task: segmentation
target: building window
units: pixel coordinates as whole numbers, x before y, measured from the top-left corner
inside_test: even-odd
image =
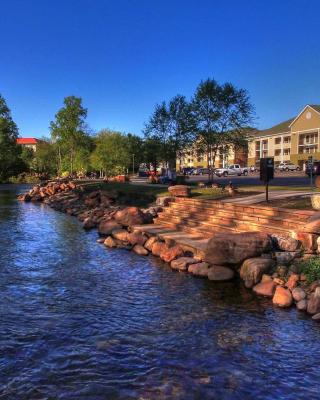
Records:
[[[262,143],[262,149],[264,150],[268,150],[268,141],[267,140],[263,140]]]
[[[291,143],[291,137],[289,136],[284,137],[284,141],[283,139],[284,143],[284,144],[288,144]]]
[[[280,156],[281,155],[281,151],[282,150],[279,149],[275,150],[275,154],[274,152],[275,156]]]
[[[288,149],[284,149],[283,154],[287,156],[290,155],[291,151],[290,152],[290,148],[286,148]]]
[[[276,145],[280,145],[281,143],[281,137],[277,137],[279,138],[275,138],[275,143]]]

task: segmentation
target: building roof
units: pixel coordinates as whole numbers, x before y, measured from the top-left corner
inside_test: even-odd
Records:
[[[290,128],[289,127],[292,122],[293,122],[295,118],[290,118],[292,119],[287,120],[276,125],[270,128],[264,130],[260,130],[256,132],[256,136],[265,136],[290,132]]]
[[[309,106],[319,113],[320,113],[320,105],[309,105]]]
[[[308,105],[295,117],[280,123],[270,128],[263,130],[258,130],[255,134],[255,136],[266,136],[280,134],[286,133],[290,133],[291,126],[293,123],[302,113],[307,107],[311,107],[313,109],[317,112],[320,113],[320,105]]]
[[[38,140],[39,139],[33,138],[18,138],[17,141],[18,144],[27,144],[25,145],[29,144],[32,145],[37,144]]]

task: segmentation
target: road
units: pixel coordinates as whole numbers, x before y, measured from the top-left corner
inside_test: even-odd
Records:
[[[275,177],[271,182],[270,180],[270,185],[275,186],[310,186],[310,178],[302,172],[276,172]],[[221,177],[214,176],[215,181],[224,185],[231,181],[235,186],[248,185],[261,185],[258,172],[247,176],[230,176],[225,178]],[[189,182],[207,182],[208,178],[207,174],[202,176],[190,176]]]

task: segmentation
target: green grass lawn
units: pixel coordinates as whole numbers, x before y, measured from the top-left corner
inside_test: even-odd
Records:
[[[109,183],[93,181],[81,181],[80,185],[84,187],[86,191],[101,190],[112,191],[116,191],[120,193],[120,197],[127,200],[129,197],[132,201],[132,204],[145,206],[155,201],[158,196],[166,196],[170,195],[166,187],[160,186],[153,184],[141,185],[126,183],[109,182]],[[196,186],[191,186],[191,197],[208,200],[216,200],[230,197],[226,191],[219,188],[200,188]],[[260,193],[262,190],[249,190],[246,188],[239,188],[237,196],[246,196]]]

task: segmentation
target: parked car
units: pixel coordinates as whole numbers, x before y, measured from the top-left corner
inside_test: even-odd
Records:
[[[301,168],[297,165],[289,161],[284,161],[286,162],[281,162],[278,167],[279,170],[282,171],[299,171]]]
[[[197,167],[193,169],[192,175],[200,175],[203,169],[203,167]]]
[[[314,161],[312,165],[312,175],[315,176],[320,175],[320,161]],[[311,165],[309,164],[307,164],[306,171],[305,169],[306,174],[310,177],[311,173]]]
[[[184,170],[182,171],[184,175],[191,175],[193,172],[194,168],[190,167],[186,167],[182,169]]]
[[[224,168],[219,168],[215,170],[215,174],[219,177],[223,176],[236,175],[240,176],[243,175],[245,176],[248,175],[248,171],[249,172],[247,167],[241,167],[240,164],[234,164]]]

